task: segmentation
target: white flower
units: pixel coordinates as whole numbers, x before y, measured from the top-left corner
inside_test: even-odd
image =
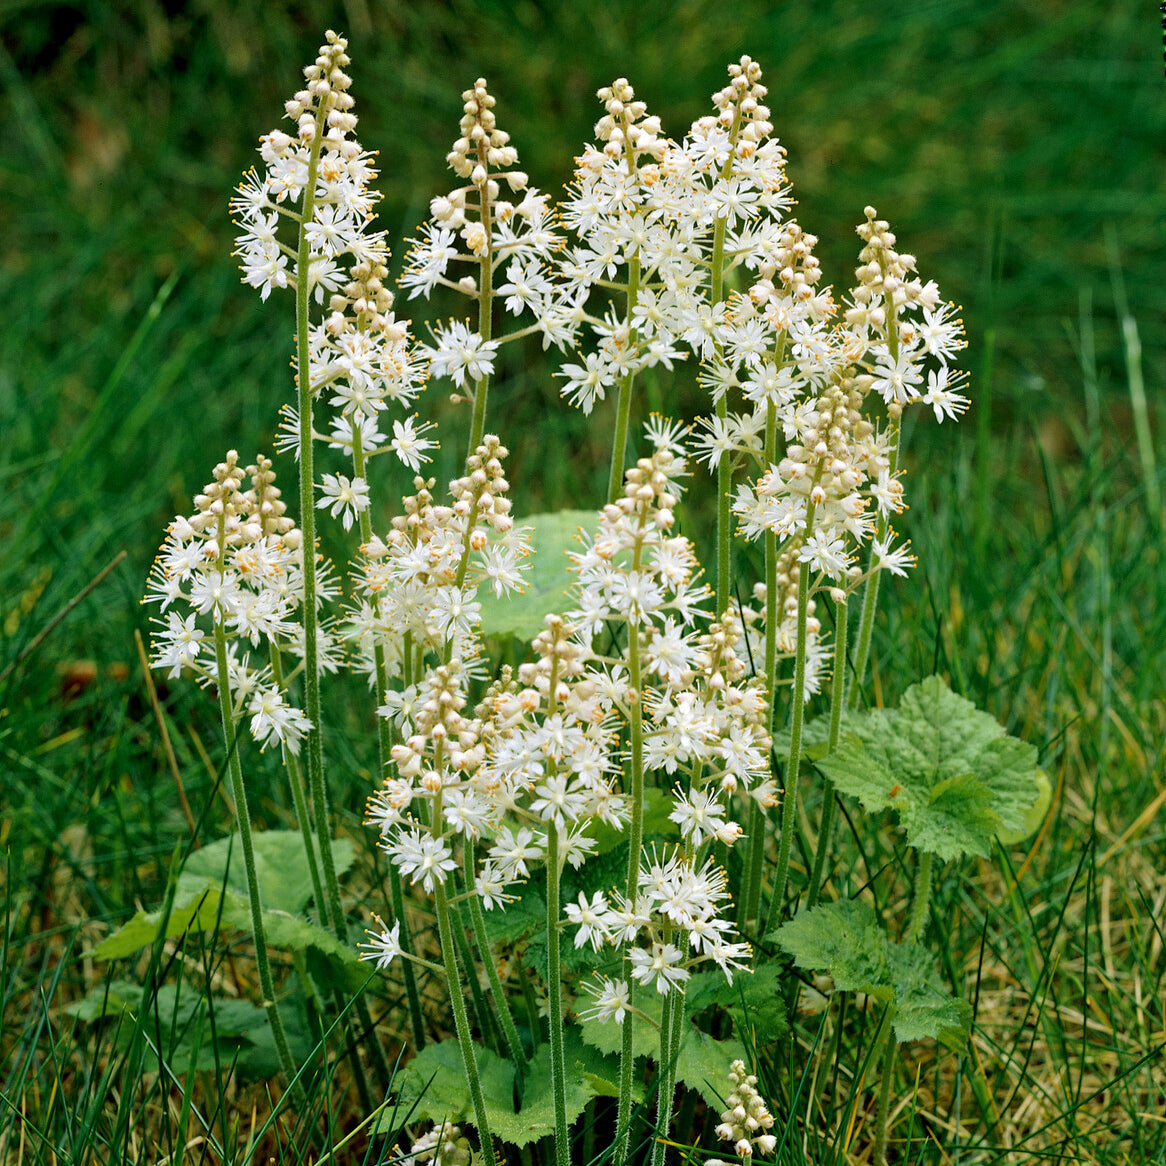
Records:
[[[590,983],[583,984],[583,990],[596,998],[597,1004],[590,1009],[579,1013],[580,1019],[595,1019],[603,1023],[613,1018],[617,1024],[622,1024],[628,1010],[631,1006],[629,986],[624,980],[612,980],[604,978],[598,985]]]
[[[630,953],[629,959],[633,965],[632,977],[645,986],[654,983],[658,992],[663,995],[690,978],[690,972],[679,965],[684,955],[673,944],[652,943],[651,950],[633,949]]]
[[[668,818],[678,824],[682,835],[698,846],[710,835],[719,835],[720,828],[725,825],[723,821],[725,810],[723,805],[702,791],[694,790],[686,797],[679,790],[676,805]]]
[[[923,403],[933,407],[937,422],[942,423],[945,417],[955,420],[968,409],[969,403],[967,398],[951,390],[948,383],[949,371],[946,365],[937,370],[929,370],[927,390],[922,399]]]
[[[288,747],[292,753],[298,753],[299,743],[303,735],[311,729],[311,721],[298,709],[287,705],[281,693],[275,687],[269,688],[258,688],[252,696],[247,709],[252,715],[250,730],[263,750],[273,740],[277,740]]]
[[[389,444],[401,461],[413,471],[418,471],[423,463],[431,462],[431,458],[426,456],[428,451],[437,447],[437,442],[426,439],[423,435],[435,426],[430,423],[424,423],[419,428],[415,426],[416,417],[410,417],[403,422],[393,421],[394,436]]]
[[[322,488],[325,495],[315,505],[319,509],[331,508],[331,516],[335,518],[340,514],[345,531],[351,529],[356,514],[367,509],[369,505],[368,486],[366,481],[360,478],[350,479],[344,475],[336,475],[324,474]]]
[[[184,667],[193,665],[198,655],[205,633],[195,626],[196,614],[192,613],[184,620],[175,612],[168,612],[166,630],[158,637],[157,650],[153,663],[154,668],[169,668],[168,677],[173,678],[178,677]]]
[[[461,387],[467,380],[478,381],[493,373],[495,356],[499,343],[493,340],[485,341],[478,332],[471,332],[465,322],[455,321],[448,328],[435,330],[436,347],[424,346],[422,351],[429,360],[432,374],[438,377],[447,376],[452,378],[457,386]]]
[[[386,969],[401,952],[399,940],[400,922],[396,923],[390,928],[386,928],[382,920],[376,915],[372,916],[380,926],[380,931],[365,930],[369,938],[366,942],[359,944],[360,960],[375,961],[377,967],[382,970]]]
[[[565,911],[570,923],[579,927],[573,944],[577,949],[589,942],[594,950],[598,950],[608,938],[606,918],[609,908],[606,898],[602,892],[595,892],[591,899],[581,892],[578,897],[578,903],[565,905]]]
[[[432,893],[436,884],[445,882],[449,871],[457,869],[457,863],[452,857],[452,850],[445,841],[413,828],[399,837],[397,841],[386,849],[402,874],[409,877],[412,884],[420,882],[427,893]]]

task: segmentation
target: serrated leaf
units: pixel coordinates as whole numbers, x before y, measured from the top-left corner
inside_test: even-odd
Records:
[[[848,734],[835,752],[818,764],[839,790],[857,798],[870,813],[892,808],[899,814],[909,845],[948,860],[967,854],[987,856],[996,837],[1023,830],[1039,795],[1035,748],[1011,736],[990,716],[950,690],[939,677],[931,677],[907,690],[897,710],[874,710],[854,716],[848,723]]]
[[[895,985],[895,1009],[893,1024],[896,1037],[901,1042],[925,1039],[937,1039],[952,1047],[962,1047],[970,1031],[972,1008],[967,1002],[953,997],[942,984],[936,974],[930,954],[919,944],[890,944],[892,973]]]
[[[728,1073],[733,1060],[748,1060],[744,1045],[738,1039],[718,1040],[690,1025],[681,1042],[676,1069],[677,1080],[700,1094],[709,1106],[715,1110],[723,1107],[725,1097],[729,1090]]]
[[[543,1044],[527,1068],[521,1108],[516,1114],[512,1108],[488,1106],[488,1115],[494,1134],[505,1142],[522,1147],[555,1131],[555,1114],[550,1047]],[[571,1029],[564,1030],[565,1094],[566,1119],[569,1126],[581,1114],[594,1092],[585,1076],[574,1069],[579,1052],[574,1046]]]
[[[839,990],[858,990],[894,1008],[893,1028],[899,1041],[935,1038],[958,1048],[970,1032],[971,1008],[948,991],[936,972],[931,954],[918,943],[893,943],[879,925],[872,906],[860,901],[839,901],[806,910],[774,932],[778,944],[793,957],[796,964],[808,970],[828,972]]]
[[[405,1112],[415,1105],[412,1116],[418,1120],[428,1118],[438,1122],[444,1119],[473,1121],[473,1106],[459,1044],[454,1038],[426,1045],[396,1079],[400,1108]],[[513,1108],[514,1067],[488,1049],[475,1045],[474,1052],[484,1098],[488,1107],[502,1105]]]
[[[554,1132],[555,1116],[549,1045],[542,1045],[527,1068],[521,1109],[516,1110],[514,1102],[514,1066],[486,1049],[473,1046],[487,1115],[493,1135],[508,1143],[520,1147]],[[398,1078],[400,1112],[413,1108],[414,1119],[451,1120],[477,1125],[458,1041],[449,1039],[423,1049]],[[576,1120],[595,1091],[578,1071],[566,1073],[566,1109],[568,1123]],[[567,1030],[564,1043],[567,1065],[573,1068],[586,1054]]]
[[[533,527],[531,541],[533,553],[530,571],[524,574],[525,589],[522,594],[499,598],[487,587],[481,588],[478,596],[481,606],[481,629],[484,637],[504,639],[512,637],[527,643],[542,631],[546,615],[565,611],[575,606],[571,594],[576,578],[568,569],[570,563],[567,553],[578,549],[577,534],[579,530],[593,528],[598,518],[595,511],[567,510],[530,516],[516,520],[515,525]]]
[[[714,1005],[720,1006],[729,1012],[738,1033],[751,1032],[755,1044],[767,1044],[783,1036],[788,1028],[785,1005],[782,995],[785,977],[780,965],[772,963],[760,963],[751,973],[735,975],[731,985],[722,972],[716,970],[695,973],[686,985],[687,1009],[693,1015]]]
[[[293,830],[255,831],[252,836],[260,894],[265,908],[296,914],[304,910],[313,893],[302,834]],[[246,894],[248,889],[240,844],[237,835],[218,840],[192,853],[187,860],[179,884],[179,893],[187,885],[208,880],[221,887],[225,879],[230,889]],[[341,876],[355,863],[355,845],[348,839],[339,838],[332,841],[337,875]]]
[[[841,900],[804,911],[772,933],[780,947],[793,957],[798,966],[809,970],[828,971],[838,989],[861,991],[886,1002],[890,999],[891,976],[889,960],[889,941],[870,905],[859,900]]]

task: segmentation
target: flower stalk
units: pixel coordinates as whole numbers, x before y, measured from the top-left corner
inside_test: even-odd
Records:
[[[221,618],[215,620],[214,638],[220,711],[237,826],[239,831],[263,1008],[268,1020],[283,1073],[289,1084],[293,1104],[298,1108],[304,1101],[303,1091],[297,1080],[297,1069],[291,1052],[278,1003],[270,965],[246,791],[243,779],[233,712],[225,630]]]

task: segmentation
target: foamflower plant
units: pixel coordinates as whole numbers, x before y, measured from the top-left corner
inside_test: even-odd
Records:
[[[348,1048],[361,1095],[365,1058],[389,1076],[382,1035],[408,1033],[410,1058],[392,1080],[398,1111],[427,1128],[409,1135],[416,1161],[498,1164],[512,1148],[560,1166],[595,1158],[605,1137],[614,1163],[665,1163],[699,1094],[736,1160],[770,1157],[784,1139],[757,1086],[790,1061],[766,1051],[796,1023],[800,967],[833,992],[860,991],[883,1010],[876,1039],[883,1060],[872,1158],[886,1162],[896,1051],[901,1040],[966,1041],[971,1011],[947,990],[925,946],[937,865],[1024,835],[1039,801],[1034,752],[933,677],[908,690],[898,713],[863,709],[882,576],[908,576],[916,554],[895,528],[908,502],[902,471],[903,414],[916,406],[947,423],[965,411],[960,318],[872,206],[861,212],[858,263],[850,289],[838,295],[825,281],[814,235],[798,217],[759,62],[743,55],[679,141],[622,76],[598,91],[601,113],[560,202],[533,187],[482,77],[463,92],[459,131],[446,157],[456,184],[432,198],[399,284],[414,308],[438,293],[470,303],[465,316],[413,322],[398,314],[386,235],[375,227],[377,157],[357,139],[347,41],[330,31],[285,109],[291,128],[270,131],[232,202],[243,279],[266,300],[287,289],[295,297],[295,401],[284,401],[277,450],[299,465],[297,527],[262,456],[244,471],[232,451],[167,536],[146,596],[161,609],[153,663],[173,677],[189,672],[217,693],[250,895],[261,990],[285,1078],[298,1079],[265,939],[239,738],[245,726],[261,748],[278,748],[288,770],[317,912],[345,957],[403,983],[402,1007],[376,1019],[358,994]],[[561,353],[546,374],[570,404],[612,427],[606,493],[581,515],[517,518],[527,484],[510,482],[504,410],[486,408],[503,347],[530,337]],[[323,729],[338,724],[371,780],[364,817],[385,875],[354,944],[333,852]],[[907,926],[887,927],[846,865],[831,861],[837,798],[857,798],[856,833],[895,811],[916,853]],[[468,410],[463,460],[442,484],[427,472],[438,434],[419,413],[426,381],[447,382]],[[642,373],[664,382],[687,361],[699,417],[645,419],[642,449],[633,449]],[[322,701],[332,673],[352,671],[370,690],[365,716]],[[376,496],[368,463],[385,453],[407,470],[412,489],[394,499]],[[337,578],[317,551],[317,519],[349,544],[347,578]],[[691,538],[692,495],[716,513],[707,548]],[[497,612],[520,611],[527,642],[505,641]],[[821,799],[799,796],[812,771]],[[537,546],[539,585],[526,591]]]

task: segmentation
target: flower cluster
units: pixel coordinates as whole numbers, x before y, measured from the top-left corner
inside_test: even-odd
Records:
[[[773,139],[757,64],[746,57],[730,68],[731,83],[713,97],[717,114],[696,121],[684,141],[678,144],[662,136],[658,118],[649,117],[624,78],[598,93],[607,111],[595,129],[601,145],[586,147],[562,211],[564,221],[575,230],[578,244],[569,248],[559,268],[564,278],[579,287],[612,286],[623,271],[624,305],[610,305],[602,318],[587,316],[598,343],[581,364],[565,365],[563,394],[588,413],[613,385],[643,369],[660,364],[669,369],[689,350],[707,360],[723,341],[718,332],[726,325],[721,289],[725,272],[741,265],[756,268],[772,245],[790,202],[784,171],[784,149]]]
[[[744,1062],[737,1060],[730,1066],[729,1077],[733,1087],[726,1100],[726,1108],[721,1115],[721,1123],[716,1130],[717,1138],[734,1144],[734,1152],[741,1158],[749,1162],[755,1152],[770,1156],[776,1148],[778,1138],[770,1132],[774,1124],[774,1119],[756,1088],[757,1077],[748,1074]],[[719,1160],[710,1159],[705,1166],[728,1166]]]
[[[302,632],[295,615],[302,599],[302,540],[282,501],[269,460],[261,456],[244,470],[235,451],[229,451],[224,462],[215,467],[214,478],[194,500],[195,513],[174,519],[152,570],[145,601],[158,603],[167,620],[153,640],[153,665],[174,678],[187,668],[207,683],[219,683],[213,642],[207,643],[206,623],[223,638],[232,695],[239,713],[250,713],[250,731],[262,745],[277,741],[295,753],[310,724],[301,711],[288,703],[284,688],[273,675],[272,664],[251,665],[249,652],[238,648],[244,640],[254,649],[264,642],[275,655],[284,647],[299,652]],[[251,476],[251,488],[243,490],[244,475]],[[185,617],[172,607],[189,608]]]
[[[419,1166],[469,1166],[477,1159],[468,1140],[463,1136],[460,1127],[445,1120],[414,1142],[404,1160]]]
[[[374,534],[356,562],[357,607],[350,613],[349,632],[362,667],[373,674],[373,646],[382,646],[391,676],[413,676],[415,659],[424,659],[427,653],[443,654],[448,643],[453,654],[468,662],[477,656],[476,629],[480,615],[479,588],[486,585],[497,597],[519,591],[529,552],[528,530],[514,525],[503,464],[508,452],[495,435],[488,435],[467,463],[466,474],[450,483],[448,504],[438,505],[432,493],[434,480],[415,479],[416,494],[403,499],[403,513],[392,520],[392,528],[383,538]],[[384,715],[406,720],[407,703],[417,691],[393,694]]]
[[[868,545],[873,551],[871,569],[903,574],[913,560],[904,546],[894,546],[890,518],[904,508],[902,487],[895,470],[898,419],[905,405],[918,400],[932,405],[938,418],[959,416],[968,402],[953,389],[960,376],[949,372],[948,361],[963,347],[962,328],[934,286],[913,276],[915,258],[895,252],[888,225],[869,207],[859,232],[865,243],[845,324],[827,327],[833,301],[812,294],[817,268],[807,253],[814,240],[789,230],[771,271],[763,266],[762,279],[734,303],[734,317],[756,323],[767,336],[766,355],[757,361],[761,380],[774,388],[773,403],[786,443],[784,456],[769,465],[753,485],[740,485],[733,507],[748,538],[772,531],[782,544],[788,562],[808,563],[816,581],[848,594],[866,577],[857,562],[860,549]],[[747,385],[731,344],[716,373],[722,385]],[[888,422],[875,422],[868,412],[871,395],[880,397]],[[800,297],[805,312],[799,317],[795,311]],[[926,372],[928,359],[938,364]],[[929,387],[922,391],[925,370]]]
[[[241,231],[236,240],[245,281],[258,288],[265,300],[273,287],[297,287],[304,267],[310,293],[319,305],[327,301],[327,315],[308,332],[308,374],[312,396],[326,398],[335,411],[329,431],[310,435],[353,456],[353,476],[324,474],[319,505],[342,519],[346,530],[369,502],[363,458],[380,450],[392,450],[404,464],[417,471],[434,444],[413,417],[393,421],[391,438],[380,429],[381,415],[390,402],[407,409],[424,385],[424,366],[414,353],[406,324],[394,317],[392,291],[386,286],[389,252],[384,233],[372,230],[373,209],[380,196],[370,185],[378,177],[370,155],[353,136],[357,121],[348,88],[346,40],[330,32],[314,64],[305,70],[306,87],[286,104],[287,116],[297,124],[294,136],[276,129],[260,139],[264,175],[252,171],[238,189],[231,205]],[[288,405],[283,411],[280,447],[299,453],[303,437],[299,413]]]
[[[459,391],[492,375],[499,344],[534,330],[542,333],[545,344],[563,344],[570,336],[570,321],[550,277],[550,259],[562,242],[554,229],[548,197],[529,185],[527,174],[518,168],[518,154],[507,133],[496,125],[495,102],[482,78],[462,94],[464,112],[459,135],[446,159],[463,184],[430,202],[430,219],[413,244],[401,285],[412,297],[429,296],[439,285],[476,300],[479,305],[478,327],[457,319],[433,327],[434,343],[425,349],[433,375],[451,379]],[[513,317],[531,312],[536,322],[507,336],[494,338],[492,312],[494,297],[504,298],[505,311]],[[464,276],[451,271],[451,264],[466,270]],[[511,198],[503,199],[503,184]]]
[[[627,951],[633,980],[644,986],[652,986],[661,996],[684,984],[691,976],[691,968],[709,960],[717,965],[731,982],[733,969],[747,968],[751,949],[746,942],[733,942],[734,926],[720,915],[729,898],[726,873],[709,860],[698,866],[681,846],[663,854],[654,851],[640,867],[638,891],[633,901],[617,892],[609,896],[599,891],[590,896],[581,893],[576,903],[566,905],[567,921],[576,926],[575,947],[590,944],[596,951],[607,941]],[[603,1020],[618,1016],[626,999],[626,982],[602,978],[599,984],[586,986],[598,1003],[587,1015]]]

